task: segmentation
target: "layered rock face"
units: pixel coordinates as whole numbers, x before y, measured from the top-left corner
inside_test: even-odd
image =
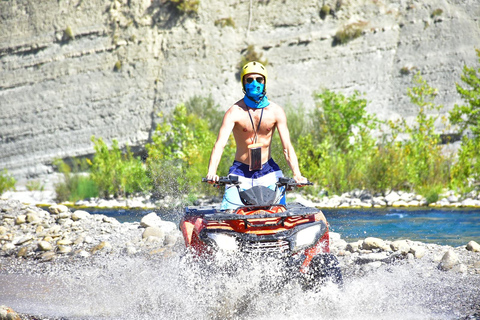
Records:
[[[282,105],[312,108],[315,103],[312,92],[325,88],[350,94],[355,90],[365,93],[369,102],[368,110],[382,119],[414,117],[417,111],[406,95],[407,88],[412,86],[412,75],[418,71],[439,92],[436,103],[444,104],[444,114],[456,103],[462,103],[455,89],[464,65],[476,66],[475,47],[480,47],[480,3],[475,0],[377,0],[332,0],[318,1],[296,0],[268,1],[220,0],[200,0],[197,14],[181,14],[169,0],[118,1],[77,0],[19,1],[0,1],[0,166],[21,177],[46,172],[53,159],[85,155],[93,152],[92,134],[109,142],[116,138],[121,145],[142,146],[154,131],[160,112],[168,112],[176,105],[194,96],[211,96],[224,110],[243,96],[238,78],[238,64],[250,45],[269,64],[268,98]],[[334,35],[348,25],[363,31],[359,37],[341,45],[335,40]],[[336,11],[324,16],[320,14],[324,2]]]

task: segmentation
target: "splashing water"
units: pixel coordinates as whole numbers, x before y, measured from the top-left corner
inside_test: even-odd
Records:
[[[25,262],[15,268],[15,273],[0,272],[0,304],[8,305],[18,312],[52,318],[80,319],[277,319],[461,319],[480,311],[480,276],[438,271],[427,262],[405,262],[395,265],[388,265],[361,275],[346,274],[344,288],[327,283],[317,291],[305,291],[295,282],[283,282],[281,264],[263,260],[227,262],[220,268],[215,264],[197,263],[190,257],[179,254],[169,257],[96,257],[90,260],[42,264]]]

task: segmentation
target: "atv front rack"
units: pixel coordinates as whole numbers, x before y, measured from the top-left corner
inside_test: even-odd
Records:
[[[185,217],[201,217],[208,221],[240,220],[251,219],[279,218],[283,218],[295,216],[305,216],[314,214],[319,212],[319,209],[310,207],[306,207],[300,204],[295,204],[292,206],[287,208],[287,210],[283,212],[273,213],[264,213],[248,215],[238,214],[235,212],[242,209],[245,211],[257,210],[261,212],[265,207],[239,207],[236,211],[231,213],[224,211],[212,206],[192,206],[186,208]]]

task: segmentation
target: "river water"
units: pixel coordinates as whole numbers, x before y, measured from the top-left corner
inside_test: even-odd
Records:
[[[408,239],[418,241],[443,245],[459,246],[465,245],[472,240],[480,243],[480,209],[430,208],[384,208],[380,209],[322,209],[333,231],[341,234],[343,239],[348,242],[369,237],[376,237],[386,240]],[[92,213],[98,213],[117,218],[120,222],[127,222],[140,221],[143,216],[153,210],[126,210],[98,209],[88,210]],[[161,212],[156,211],[163,219],[178,223],[183,213],[180,209]]]
[[[282,280],[280,265],[274,261],[247,261],[232,269],[201,267],[179,249],[173,255],[164,257],[135,257],[130,256],[112,257],[96,256],[91,259],[71,261],[67,263],[40,263],[32,261],[23,262],[12,269],[4,268],[0,275],[0,305],[8,305],[18,312],[34,315],[42,315],[42,319],[284,319],[480,319],[480,276],[438,270],[428,259],[419,259],[413,263],[406,261],[396,264],[383,266],[378,269],[345,277],[345,286],[341,288],[328,284],[316,292],[304,290],[294,282],[285,284]],[[352,215],[347,211],[334,210],[325,212],[334,230],[351,239],[375,236],[386,239],[397,236],[435,241],[439,239],[457,239],[466,237],[443,236],[444,232],[463,224],[462,220],[473,221],[474,236],[478,237],[478,211],[454,212],[464,218],[449,222],[444,212],[425,212],[388,210],[381,213],[377,211],[368,214],[361,210]],[[405,231],[402,226],[409,217],[414,217],[415,223],[409,223],[431,230],[426,237],[419,231]],[[138,221],[145,212],[122,212],[110,213],[117,218]],[[168,218],[174,221],[178,218],[179,212],[169,212]],[[397,234],[392,236],[393,229]]]
[[[268,286],[269,277],[276,277],[278,265],[259,262],[251,264],[248,268],[227,272],[208,272],[179,257],[155,260],[123,257],[119,258],[98,258],[83,264],[69,264],[61,266],[39,265],[28,268],[24,267],[13,275],[0,275],[0,282],[3,286],[0,295],[0,303],[11,307],[20,312],[37,315],[42,315],[42,319],[268,319],[430,319],[476,319],[475,313],[480,311],[480,279],[453,272],[444,272],[431,268],[425,263],[393,265],[373,271],[362,276],[347,277],[343,289],[332,285],[325,285],[319,292],[305,291],[295,284],[280,287]]]

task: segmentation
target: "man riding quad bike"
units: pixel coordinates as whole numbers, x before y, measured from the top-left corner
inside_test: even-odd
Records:
[[[218,252],[228,252],[242,255],[275,256],[285,263],[288,278],[300,279],[305,288],[311,288],[326,281],[331,281],[337,284],[342,284],[342,276],[337,258],[329,251],[329,230],[322,213],[319,209],[305,206],[299,203],[278,204],[279,198],[283,197],[286,191],[295,187],[312,183],[297,183],[292,179],[282,177],[278,179],[276,191],[264,186],[255,186],[246,190],[240,190],[237,176],[220,177],[217,184],[222,185],[234,185],[237,189],[243,205],[233,210],[221,210],[213,206],[194,206],[186,207],[185,214],[180,223],[180,227],[187,247],[195,254],[204,257],[214,255]]]

